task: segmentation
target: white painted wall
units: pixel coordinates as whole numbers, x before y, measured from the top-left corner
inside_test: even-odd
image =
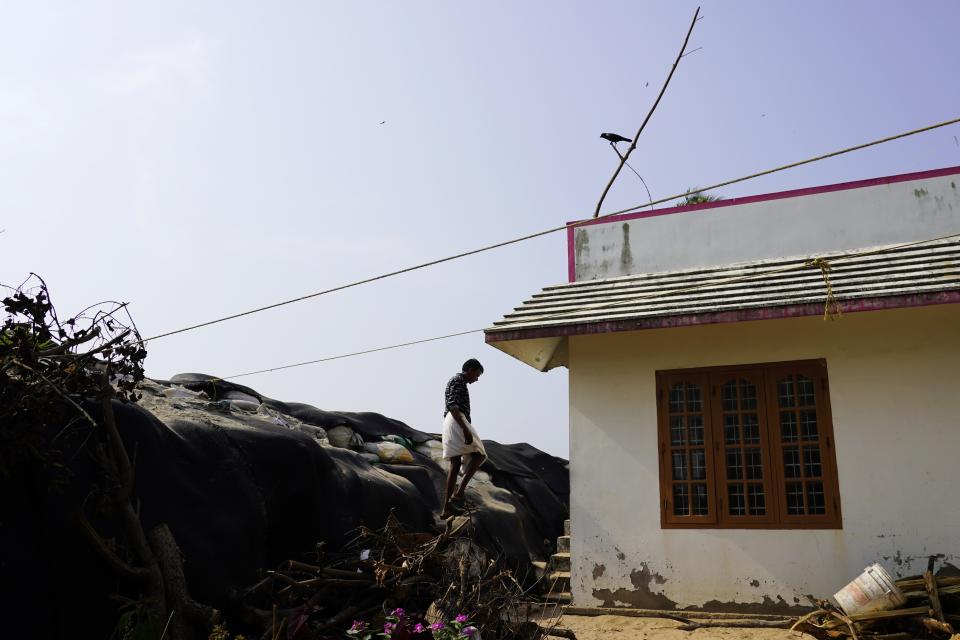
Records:
[[[705,606],[711,601],[749,603],[782,599],[789,605],[806,593],[827,598],[876,560],[899,576],[923,572],[928,554],[944,553],[948,562],[960,565],[960,379],[960,304],[929,307],[849,314],[828,323],[818,317],[761,321],[574,337],[570,339],[572,586],[575,605],[601,605],[612,597],[616,605],[640,605],[630,573],[642,570],[661,577],[651,580],[636,572],[637,581],[682,606]],[[661,530],[660,525],[654,370],[826,358],[830,386],[843,515],[843,530]],[[597,599],[594,590],[610,589],[611,597]]]
[[[613,218],[607,223],[575,228],[573,249],[577,280],[583,280],[727,264],[744,261],[804,255],[921,240],[960,232],[960,177],[960,173],[941,177],[661,215],[624,221]]]

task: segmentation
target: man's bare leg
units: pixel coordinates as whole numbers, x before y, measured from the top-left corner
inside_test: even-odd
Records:
[[[456,456],[448,459],[450,466],[447,479],[443,509],[440,517],[444,518],[454,515],[450,509],[450,503],[456,483],[461,464],[461,456]]]
[[[466,488],[468,483],[485,460],[486,457],[478,453],[472,453],[470,456],[470,460],[465,470],[464,475],[459,488],[452,498],[459,499],[464,497]]]

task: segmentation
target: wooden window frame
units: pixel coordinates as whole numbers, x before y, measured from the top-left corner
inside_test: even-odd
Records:
[[[820,359],[656,371],[658,444],[661,529],[843,529],[826,360]],[[726,449],[740,447],[745,453],[746,444],[730,445],[725,443],[721,379],[725,375],[737,374],[737,389],[742,375],[753,382],[758,390],[756,412],[759,419],[760,443],[750,449],[761,448],[766,515],[732,516],[727,506]],[[673,514],[673,484],[684,482],[672,479],[669,394],[671,385],[681,381],[700,384],[703,389],[704,442],[707,471],[708,514],[680,516]],[[783,443],[779,412],[812,411],[813,407],[780,408],[778,404],[777,382],[794,375],[803,375],[814,382],[817,440]],[[806,477],[786,478],[783,452],[785,447],[798,447],[800,465],[806,474],[804,451],[819,446],[820,475],[811,481],[823,484],[825,514],[792,515],[787,513],[787,482],[801,484],[805,500],[810,500]],[[748,480],[734,480],[744,485],[745,494]]]

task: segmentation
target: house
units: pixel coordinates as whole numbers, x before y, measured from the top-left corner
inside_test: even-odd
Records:
[[[602,218],[568,228],[569,282],[547,287],[485,331],[487,343],[542,371],[564,366],[569,369],[571,505],[571,589],[574,605],[778,612],[807,604],[804,594],[828,597],[875,561],[897,576],[922,573],[931,554],[960,566],[960,242],[960,166],[944,169]]]

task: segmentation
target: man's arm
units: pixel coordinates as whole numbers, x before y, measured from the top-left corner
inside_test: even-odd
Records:
[[[455,407],[451,407],[449,410],[463,431],[466,445],[472,444],[473,440],[472,434],[466,425],[466,422],[459,408]]]

